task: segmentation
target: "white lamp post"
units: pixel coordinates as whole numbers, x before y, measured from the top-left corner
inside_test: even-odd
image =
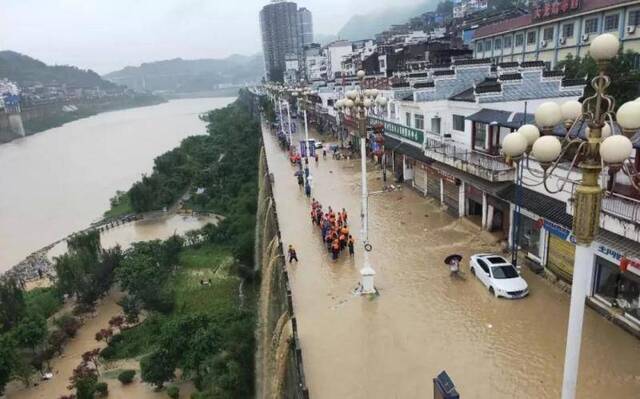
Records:
[[[368,109],[372,107],[378,94],[377,90],[362,90],[365,72],[361,70],[356,73],[360,81],[360,90],[353,90],[346,93],[347,100],[342,103],[344,107],[350,110],[350,113],[354,114],[358,124],[360,140],[361,170],[361,222],[362,228],[361,232],[364,252],[364,266],[360,269],[361,279],[360,295],[373,294],[377,293],[374,282],[376,273],[370,263],[369,252],[372,248],[369,242],[368,229],[368,188],[367,183],[366,150],[367,120],[366,116]],[[383,103],[386,104],[386,100],[378,100],[379,104]]]
[[[572,101],[559,105],[551,102],[542,104],[535,112],[536,124],[543,129],[543,137],[536,138],[537,132],[527,126],[514,135],[522,135],[522,139],[504,139],[503,152],[518,162],[525,154],[527,160],[531,156],[539,162],[544,174],[531,172],[534,177],[542,177],[545,188],[550,192],[559,192],[569,179],[564,179],[558,191],[549,189],[546,182],[571,147],[577,147],[571,165],[577,164],[582,175],[575,193],[573,232],[576,239],[576,245],[564,367],[562,399],[575,399],[585,304],[593,261],[591,245],[598,228],[603,191],[598,182],[603,163],[615,168],[620,168],[630,176],[628,159],[634,149],[629,139],[640,127],[640,102],[633,102],[622,105],[617,114],[617,121],[624,135],[617,134],[607,121],[613,122],[613,103],[605,93],[611,79],[605,74],[608,61],[618,53],[619,40],[611,34],[603,34],[594,39],[591,45],[590,54],[598,62],[600,73],[590,82],[596,94],[585,99],[583,104]],[[588,122],[587,138],[578,137],[573,131],[580,121]],[[550,135],[562,121],[565,125],[566,133],[562,143],[557,137]],[[629,180],[636,189],[640,189],[633,178]],[[525,141],[529,144],[526,148],[521,144]]]

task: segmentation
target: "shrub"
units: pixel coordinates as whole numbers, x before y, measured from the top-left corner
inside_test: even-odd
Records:
[[[60,317],[54,320],[54,324],[60,328],[67,336],[73,338],[76,334],[78,329],[80,328],[81,324],[80,320],[74,317],[69,314],[65,314]]]
[[[179,399],[179,388],[176,386],[170,386],[167,390],[167,395],[172,399]]]
[[[136,372],[135,370],[132,370],[128,369],[130,370],[125,370],[121,372],[118,376],[118,380],[124,385],[128,384],[132,382],[135,376]]]
[[[97,393],[101,396],[105,397],[108,396],[108,387],[107,383],[103,382],[100,382],[95,385],[95,389]]]

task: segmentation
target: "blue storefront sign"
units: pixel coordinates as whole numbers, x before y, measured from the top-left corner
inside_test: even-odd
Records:
[[[569,241],[575,244],[575,238],[571,232],[571,231],[561,226],[547,220],[543,220],[543,225],[544,229],[548,231],[549,233],[558,237],[565,241]]]

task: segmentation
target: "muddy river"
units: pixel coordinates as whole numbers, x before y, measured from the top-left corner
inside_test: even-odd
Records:
[[[296,245],[300,262],[289,267],[308,384],[312,398],[408,398],[431,397],[433,377],[446,369],[464,399],[533,398],[539,399],[560,397],[569,297],[546,281],[524,270],[523,276],[529,283],[531,295],[523,300],[496,300],[468,271],[468,256],[474,253],[499,250],[492,237],[467,220],[450,218],[436,203],[417,194],[410,189],[373,196],[369,199],[370,215],[371,263],[377,272],[376,283],[381,295],[374,299],[352,296],[351,291],[358,283],[363,251],[358,242],[360,204],[359,161],[320,160],[319,166],[312,164],[315,197],[326,207],[346,208],[350,215],[351,231],[356,233],[356,253],[354,259],[344,255],[335,263],[320,240],[320,232],[309,222],[310,205],[293,176],[294,170],[273,136],[266,132],[265,139],[284,243]],[[592,311],[587,309],[577,398],[640,398],[640,342]],[[442,261],[451,252],[465,255],[466,280],[452,280]],[[369,172],[370,190],[381,190],[381,172]]]
[[[143,174],[152,171],[154,158],[178,145],[182,139],[192,135],[205,133],[205,123],[197,119],[200,113],[225,106],[234,98],[177,99],[158,105],[105,113],[66,124],[60,127],[0,145],[0,186],[2,190],[0,197],[0,272],[5,271],[34,251],[86,227],[98,219],[109,206],[109,200],[117,190],[125,190]]]

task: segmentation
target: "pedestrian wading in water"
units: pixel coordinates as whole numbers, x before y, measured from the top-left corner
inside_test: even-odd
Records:
[[[297,255],[295,248],[294,249],[293,245],[289,245],[288,252],[289,259],[289,263],[292,263],[293,260],[295,260],[297,264],[298,260]]]

